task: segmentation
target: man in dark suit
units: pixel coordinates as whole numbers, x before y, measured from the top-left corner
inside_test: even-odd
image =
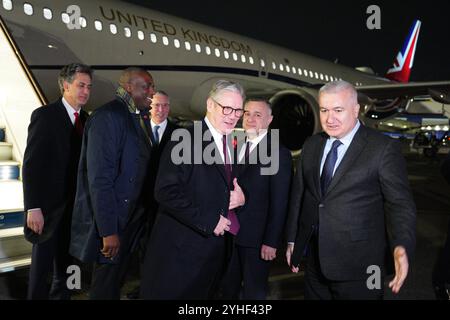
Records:
[[[69,253],[71,215],[76,187],[78,162],[80,153],[83,130],[88,114],[81,109],[88,101],[91,89],[92,75],[91,69],[85,65],[74,63],[66,66],[61,70],[58,80],[61,92],[62,98],[53,103],[39,108],[33,111],[28,131],[27,145],[24,156],[23,173],[24,204],[26,215],[24,230],[26,239],[33,244],[28,291],[28,299],[70,299],[70,292],[66,287],[67,267],[73,263]],[[48,275],[53,271],[53,279],[50,291],[47,282]]]
[[[141,284],[141,297],[145,299],[206,299],[214,296],[216,287],[222,274],[227,255],[226,246],[229,232],[236,233],[240,226],[234,210],[245,203],[245,197],[236,179],[233,179],[232,157],[230,153],[232,149],[228,145],[230,133],[243,113],[244,91],[239,84],[219,79],[214,85],[208,96],[206,117],[202,123],[197,123],[190,130],[179,129],[173,132],[171,140],[163,152],[155,187],[155,197],[160,206],[150,237],[144,262],[144,272]],[[181,138],[181,142],[174,141]]]
[[[169,96],[166,92],[159,90],[154,93],[150,107],[150,118],[148,130],[152,140],[152,155],[150,161],[149,173],[150,177],[144,187],[145,190],[148,190],[148,197],[149,219],[146,226],[146,230],[143,237],[138,251],[139,261],[142,261],[145,254],[145,246],[149,237],[158,208],[158,204],[154,197],[154,189],[156,178],[158,171],[161,154],[171,137],[172,133],[177,127],[168,117],[170,110],[170,101]],[[127,294],[127,298],[132,299],[139,299],[140,286],[136,286]]]
[[[273,118],[270,103],[262,99],[246,100],[244,108],[243,126],[247,136],[246,142],[239,152],[239,171],[238,176],[240,184],[248,196],[245,207],[239,211],[240,230],[235,239],[235,249],[226,275],[222,281],[223,285],[223,297],[229,299],[265,299],[267,294],[270,261],[274,259],[280,242],[287,213],[292,161],[289,150],[283,146],[268,133],[269,126]],[[273,172],[265,173],[262,169],[270,166],[268,159],[278,162],[273,168]]]
[[[121,286],[125,276],[130,255],[139,243],[146,222],[148,211],[146,205],[149,191],[143,188],[149,176],[149,165],[151,150],[151,140],[147,132],[145,122],[150,120],[143,115],[148,108],[154,91],[153,79],[147,71],[139,68],[128,68],[121,75],[115,99],[95,111],[90,118],[86,125],[78,173],[78,183],[74,207],[70,251],[73,256],[84,262],[95,262],[90,293],[90,299],[119,299]]]
[[[293,183],[287,233],[288,241],[296,243],[288,246],[286,255],[293,272],[298,272],[301,257],[307,253],[305,276],[305,299],[379,299],[383,297],[384,261],[386,250],[393,256],[395,264],[395,277],[389,284],[395,294],[399,291],[408,273],[409,263],[415,248],[415,208],[408,182],[405,162],[397,142],[361,124],[358,119],[359,109],[356,91],[352,85],[344,81],[337,81],[326,84],[319,90],[320,120],[324,132],[311,137],[304,144]]]

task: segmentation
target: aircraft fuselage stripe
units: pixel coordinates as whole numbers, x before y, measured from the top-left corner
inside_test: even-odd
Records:
[[[183,65],[179,66],[161,65],[139,65],[135,67],[140,67],[150,71],[164,71],[187,72],[221,73],[250,76],[259,78],[259,72],[255,70],[251,70],[238,68],[222,67],[200,66],[187,66]],[[267,73],[267,78],[271,80],[282,82],[298,86],[310,86],[311,84],[300,80],[272,73],[266,71]],[[131,65],[91,65],[91,68],[95,70],[123,70]],[[28,67],[32,70],[60,70],[64,65],[31,65]]]

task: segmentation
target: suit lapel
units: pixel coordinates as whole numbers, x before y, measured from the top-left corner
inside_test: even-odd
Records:
[[[324,150],[328,137],[325,133],[321,133],[321,139],[314,151],[313,158],[313,159],[317,159],[313,162],[314,166],[312,171],[314,175],[313,179],[314,183],[314,189],[316,193],[316,197],[319,199],[321,198],[320,179],[320,168]]]
[[[202,124],[202,146],[203,144],[202,153],[212,142],[214,145],[214,149],[215,155],[220,155],[220,153],[213,137],[205,121],[203,119]],[[220,162],[215,161],[213,165],[220,173],[227,186],[228,186],[228,183],[223,162],[221,162],[222,160],[218,161]],[[211,141],[204,141],[203,138],[206,131],[210,132]],[[217,158],[220,159],[220,156]]]
[[[365,132],[362,123],[354,137],[342,160],[337,168],[329,186],[327,190],[327,194],[332,191],[332,190],[337,184],[344,174],[350,169],[354,162],[362,151],[367,143],[365,136]]]

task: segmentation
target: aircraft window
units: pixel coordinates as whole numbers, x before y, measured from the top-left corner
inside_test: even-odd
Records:
[[[10,11],[12,10],[13,6],[12,1],[10,0],[3,0],[3,6],[5,10]]]
[[[233,53],[232,57],[233,55],[233,60],[236,61],[238,60],[238,57],[236,53]]]
[[[124,33],[125,37],[129,38],[130,36],[131,38],[131,32],[130,28],[126,27],[124,27]]]
[[[95,25],[95,29],[98,31],[101,31],[102,29],[102,22],[98,20],[95,20],[94,25]]]
[[[80,24],[82,28],[86,28],[87,24],[87,22],[86,18],[82,17],[80,17],[79,20]]]
[[[320,80],[324,80],[323,74],[321,72],[320,75]]]
[[[328,75],[325,75],[325,79],[328,83],[329,79]]]
[[[308,77],[308,70],[304,69],[303,70],[304,76]]]
[[[70,22],[70,18],[68,14],[65,12],[63,12],[61,16],[62,20],[63,23],[68,24]]]
[[[260,59],[260,65],[263,69],[265,66],[265,61],[262,59]]]
[[[205,50],[207,55],[210,55],[211,54],[211,50],[209,46],[208,47],[207,45]]]
[[[279,69],[282,71],[284,71],[284,66],[281,64],[279,64]]]
[[[137,35],[138,33],[138,39],[140,40],[144,40],[145,36],[143,31],[139,30],[138,31]]]
[[[245,55],[241,55],[241,59],[242,63],[245,63],[246,61],[246,56]]]
[[[191,44],[187,41],[185,41],[185,49],[188,51],[192,50],[191,49]]]
[[[113,34],[117,34],[117,28],[115,24],[110,24],[110,32]]]
[[[224,54],[225,59],[229,59],[230,55],[229,57],[229,52],[226,50],[225,49]]]
[[[297,72],[297,70],[294,66],[292,69],[293,74],[296,74]]]
[[[174,39],[174,45],[176,48],[180,48],[180,41],[178,39]]]
[[[24,13],[27,15],[31,16],[33,13],[33,9],[32,5],[28,3],[24,3]]]
[[[287,64],[286,67],[285,67],[287,72],[290,72],[290,68]]]
[[[253,57],[249,57],[249,61],[251,65],[252,64],[253,66],[254,62],[254,61]]]
[[[319,79],[319,76],[317,72],[315,72],[315,78],[318,79]]]
[[[52,13],[51,9],[47,8],[43,8],[43,15],[45,19],[50,20],[52,19]]]
[[[199,44],[195,44],[195,49],[197,53],[201,53],[201,46]]]
[[[157,41],[157,39],[156,34],[152,33],[150,35],[150,39],[152,43],[156,43]]]
[[[215,53],[216,57],[220,57],[220,51],[217,47],[215,50]]]
[[[301,75],[302,75],[302,71],[299,67],[298,69],[298,74]]]
[[[276,70],[276,66],[275,62],[272,62],[272,69],[275,70]]]
[[[314,75],[312,71],[309,71],[309,74],[312,79],[314,76]]]
[[[165,36],[162,37],[163,41],[163,44],[166,46],[170,45],[169,44],[169,39]]]

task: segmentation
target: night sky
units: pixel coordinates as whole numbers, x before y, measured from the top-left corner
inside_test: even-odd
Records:
[[[216,1],[196,0],[189,1],[161,0],[126,0],[133,3],[142,4],[156,10],[243,35],[305,53],[331,61],[335,61],[351,67],[362,66],[372,67],[379,75],[383,75],[391,65],[397,53],[401,48],[415,18],[422,20],[422,25],[410,81],[450,80],[450,0],[410,2],[402,1],[323,1],[279,0],[275,1],[237,0]],[[370,4],[377,4],[381,10],[381,30],[369,30],[365,24],[369,16],[365,11]]]

